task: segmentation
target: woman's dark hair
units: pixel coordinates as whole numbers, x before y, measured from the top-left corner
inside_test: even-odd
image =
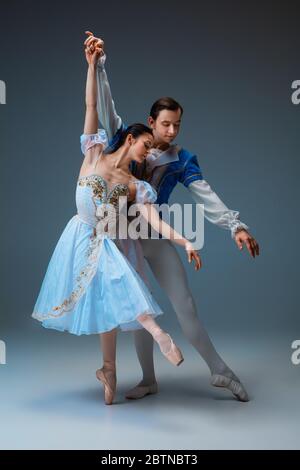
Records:
[[[154,103],[151,108],[150,112],[150,116],[155,120],[156,120],[160,112],[161,111],[165,109],[173,111],[177,111],[179,108],[181,112],[181,116],[183,113],[183,109],[181,105],[171,97],[163,97],[154,102]]]
[[[120,136],[116,143],[111,145],[109,148],[107,153],[111,153],[116,151],[124,144],[127,137],[130,133],[134,138],[137,138],[144,134],[148,134],[153,135],[153,133],[152,129],[145,125],[140,123],[134,123],[121,132]]]

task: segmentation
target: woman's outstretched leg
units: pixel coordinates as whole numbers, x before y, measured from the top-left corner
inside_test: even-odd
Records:
[[[108,405],[112,404],[114,397],[116,389],[116,350],[117,330],[115,329],[108,332],[100,334],[100,341],[103,358],[103,368],[96,370],[96,377],[102,382],[104,389],[104,395],[105,403]]]
[[[155,320],[151,315],[144,314],[137,317],[137,319],[145,329],[150,333],[153,338],[158,344],[163,355],[174,365],[179,366],[184,360],[181,352],[179,348],[177,347],[168,333],[164,332]]]

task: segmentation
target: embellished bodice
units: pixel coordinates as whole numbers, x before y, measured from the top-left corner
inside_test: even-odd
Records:
[[[109,234],[116,229],[118,222],[121,197],[123,197],[122,202],[127,201],[129,194],[129,190],[128,185],[121,183],[114,184],[110,189],[106,180],[100,175],[93,174],[87,176],[79,177],[76,190],[76,203],[78,215],[80,220],[92,226],[96,229],[98,234],[104,233]]]
[[[76,190],[76,201],[78,216],[82,221],[91,225],[95,228],[97,225],[97,233],[101,232],[99,223],[103,219],[103,215],[108,212],[112,215],[113,211],[116,215],[116,225],[120,218],[119,216],[122,211],[123,203],[128,201],[128,197],[130,193],[128,185],[123,183],[114,184],[110,189],[108,182],[100,175],[94,173],[87,176],[79,177]],[[108,146],[108,139],[106,133],[103,129],[99,129],[97,134],[83,134],[80,139],[81,143],[81,148],[84,155],[93,147],[98,146],[98,156],[96,160],[95,167],[103,151]],[[157,193],[148,182],[133,177],[130,182],[136,184],[135,201],[131,202],[142,203],[154,203],[157,198]],[[105,158],[110,158],[108,153]]]

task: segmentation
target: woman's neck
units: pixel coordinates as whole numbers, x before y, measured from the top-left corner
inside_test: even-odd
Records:
[[[110,155],[110,162],[111,162],[114,169],[118,169],[124,171],[129,172],[130,167],[131,159],[128,154],[128,152],[124,152],[122,148],[111,154]]]

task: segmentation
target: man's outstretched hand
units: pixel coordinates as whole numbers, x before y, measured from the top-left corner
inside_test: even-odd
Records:
[[[245,230],[241,230],[236,233],[234,238],[237,245],[240,250],[242,250],[244,245],[246,246],[251,256],[254,258],[259,255],[259,246],[256,240],[252,237],[250,233]]]

